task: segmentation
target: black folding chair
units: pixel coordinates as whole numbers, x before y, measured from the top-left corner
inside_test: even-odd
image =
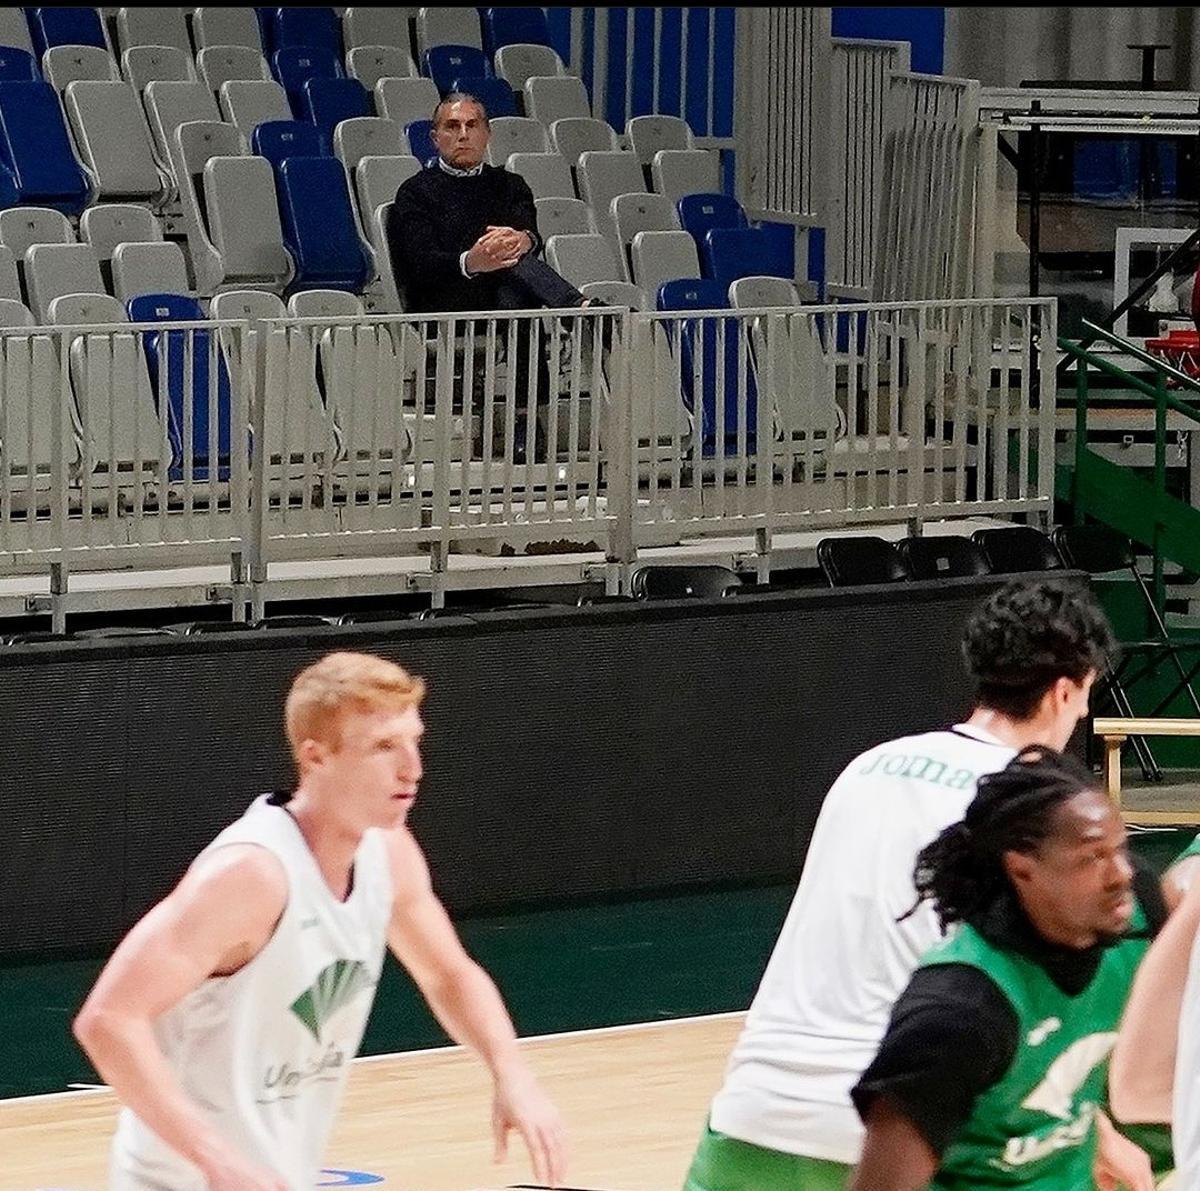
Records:
[[[721,599],[741,585],[741,579],[731,568],[715,565],[677,566],[668,565],[646,565],[635,571],[631,580],[631,592],[635,598],[646,600],[694,598],[705,599]]]
[[[886,584],[909,581],[910,573],[903,559],[893,544],[881,538],[873,536],[824,538],[817,545],[818,563],[831,587],[839,587]]]
[[[943,578],[964,578],[990,574],[990,568],[980,547],[968,538],[959,536],[935,536],[903,539],[898,545],[898,552],[915,580],[933,580]]]

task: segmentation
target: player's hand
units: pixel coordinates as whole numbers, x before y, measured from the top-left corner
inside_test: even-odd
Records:
[[[1141,1148],[1118,1132],[1104,1114],[1097,1114],[1098,1144],[1094,1173],[1097,1191],[1155,1191],[1155,1182],[1149,1157]]]
[[[521,1066],[497,1078],[494,1093],[492,1119],[495,1142],[495,1162],[503,1162],[507,1154],[508,1131],[515,1129],[521,1134],[530,1155],[535,1177],[540,1182],[556,1188],[566,1176],[566,1131],[560,1115],[529,1070]]]
[[[204,1172],[209,1191],[289,1191],[287,1183],[278,1175],[249,1161],[232,1151],[228,1151],[204,1163]]]

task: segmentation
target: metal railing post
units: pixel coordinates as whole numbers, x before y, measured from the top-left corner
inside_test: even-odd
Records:
[[[1165,589],[1162,546],[1166,492],[1166,378],[1163,372],[1156,372],[1154,495],[1153,550],[1154,568],[1154,603],[1161,617],[1165,612]]]

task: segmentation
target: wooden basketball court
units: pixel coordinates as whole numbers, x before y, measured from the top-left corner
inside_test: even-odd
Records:
[[[571,1142],[568,1186],[598,1191],[678,1191],[744,1014],[736,1013],[550,1036],[522,1042],[531,1064],[566,1117]],[[355,1179],[349,1174],[328,1173],[322,1186],[377,1186],[398,1191],[463,1191],[532,1183],[531,1171],[521,1142],[513,1136],[508,1162],[498,1168],[491,1161],[490,1082],[482,1065],[461,1047],[359,1060],[355,1063],[326,1164],[331,1171],[360,1172],[383,1181]],[[117,1108],[108,1091],[86,1091],[0,1102],[0,1191],[102,1191],[106,1184],[107,1151]]]

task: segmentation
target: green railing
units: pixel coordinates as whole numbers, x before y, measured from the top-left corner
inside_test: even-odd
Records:
[[[1167,414],[1172,411],[1200,425],[1200,409],[1169,391],[1167,382],[1173,382],[1177,388],[1200,395],[1200,382],[1165,360],[1100,326],[1084,320],[1091,342],[1098,340],[1108,343],[1147,366],[1155,375],[1152,383],[1123,369],[1112,360],[1100,355],[1071,340],[1059,338],[1058,347],[1077,361],[1073,493],[1074,518],[1078,524],[1086,513],[1078,489],[1088,457],[1087,434],[1089,399],[1089,367],[1115,379],[1154,406],[1155,420],[1153,539],[1150,544],[1153,552],[1153,589],[1155,602],[1161,614],[1165,601],[1163,574],[1163,535],[1168,504],[1166,466]]]

